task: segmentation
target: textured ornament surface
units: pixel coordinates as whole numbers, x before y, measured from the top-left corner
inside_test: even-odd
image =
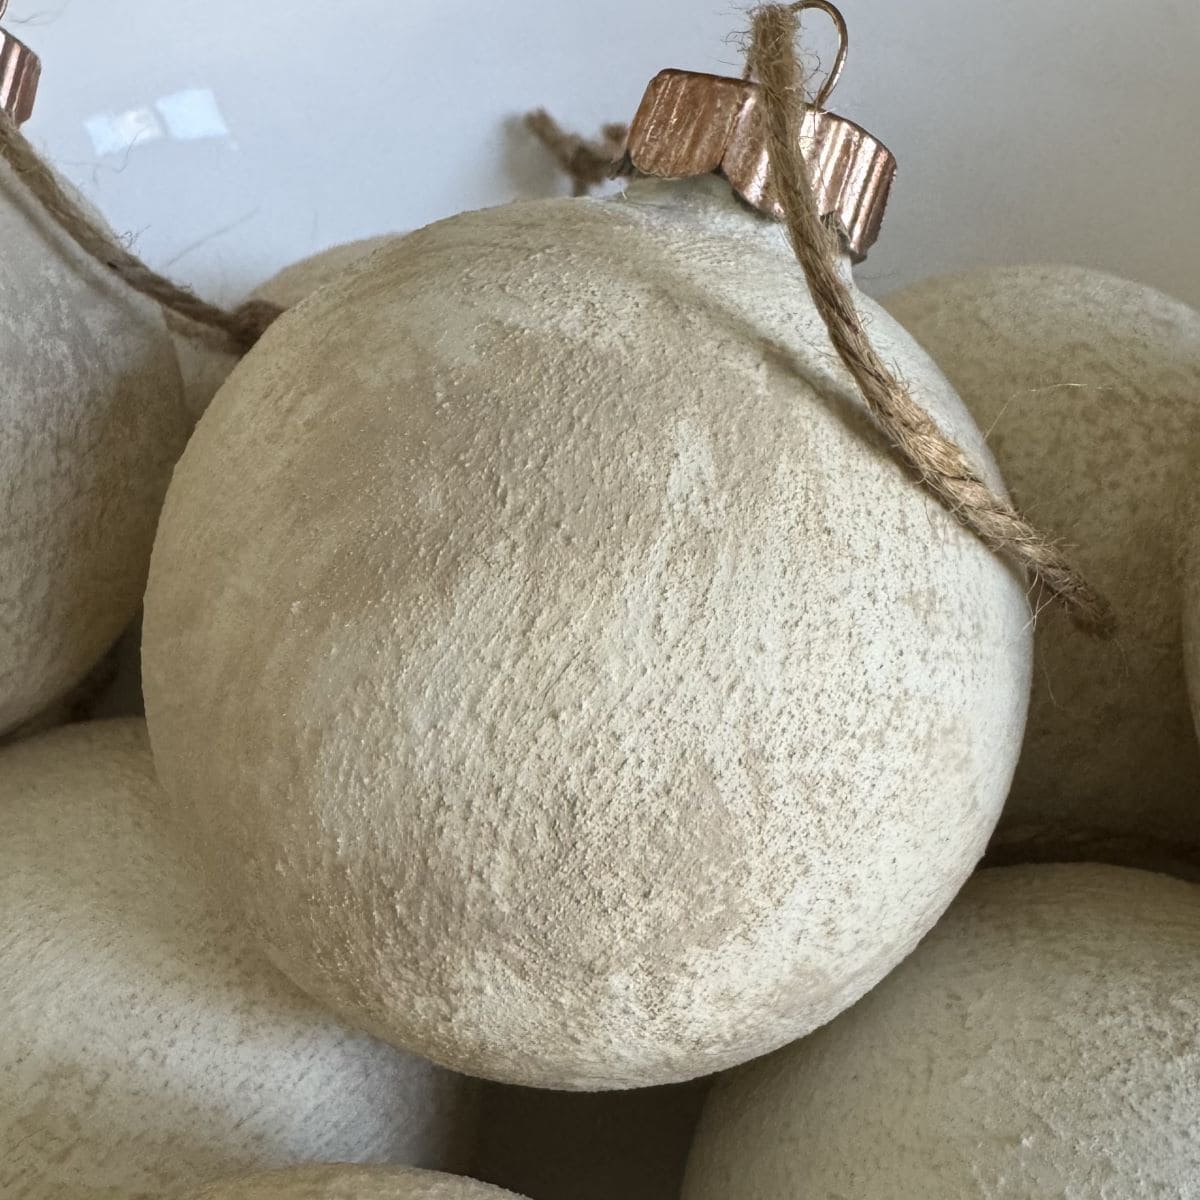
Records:
[[[189,430],[175,357],[159,309],[135,295],[79,250],[38,207],[6,166],[0,168],[0,503],[0,733],[29,720],[82,680],[136,615],[144,587],[155,525],[172,469]]]
[[[262,1175],[221,1183],[189,1196],[184,1200],[504,1200],[520,1200],[511,1193],[470,1180],[431,1172],[390,1168],[326,1166]]]
[[[1187,525],[1200,443],[1200,314],[1152,289],[1082,268],[1047,266],[982,270],[925,283],[888,298],[885,305],[933,355],[987,435],[1015,499],[1034,519],[1072,546],[1074,563],[1113,602],[1120,626],[1116,641],[1102,645],[1080,636],[1055,613],[1046,612],[1038,624],[1033,697],[1026,742],[997,840],[1014,856],[1104,858],[1152,866],[1158,853],[1146,840],[1200,846],[1200,759],[1181,661],[1179,548]]]
[[[187,409],[194,420],[198,420],[238,362],[238,357],[226,351],[220,337],[206,335],[189,322],[168,318],[183,378]],[[268,300],[286,308],[294,306],[314,291],[363,259],[394,236],[386,235],[334,246],[293,264],[281,271],[255,290],[250,298]]]
[[[946,1200],[1192,1200],[1200,1194],[1200,1088],[1200,999],[1194,981],[1200,952],[1200,895],[1195,884],[1126,868],[1069,864],[994,869],[979,873],[916,952],[861,1003],[809,1039],[718,1081],[708,1102],[688,1168],[683,1200],[793,1200],[797,1197]]]
[[[163,780],[221,881],[275,961],[306,989],[372,1031],[462,1070],[507,1082],[593,1090],[671,1082],[713,1072],[775,1048],[836,1015],[904,957],[944,908],[978,859],[1006,793],[1023,726],[1032,646],[1022,585],[905,476],[881,444],[827,341],[778,227],[739,208],[719,179],[684,185],[637,185],[620,201],[550,201],[461,216],[397,241],[281,319],[220,392],[184,457],[169,498],[148,588],[144,658],[151,737]],[[934,413],[998,481],[979,434],[936,368],[886,315],[863,301],[870,329]]]
[[[408,1162],[429,1167],[458,1167],[471,1136],[474,1086],[348,1028],[294,989],[216,908],[170,836],[167,807],[156,783],[143,722],[121,721],[77,726],[8,748],[0,756],[0,1013],[0,1198],[11,1200],[151,1200],[231,1174],[323,1160]]]

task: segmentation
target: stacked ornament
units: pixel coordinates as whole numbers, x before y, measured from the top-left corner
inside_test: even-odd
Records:
[[[792,126],[775,92],[798,11],[822,2],[759,10],[752,61],[762,82],[666,71],[653,82],[621,152],[630,183],[618,199],[556,199],[475,213],[302,263],[258,294],[286,308],[206,404],[187,392],[162,310],[79,244],[80,202],[46,209],[44,180],[0,167],[1,465],[9,521],[0,548],[0,898],[0,1200],[383,1200],[630,1197],[650,1199],[1188,1196],[1200,1177],[1198,1000],[1189,981],[1200,946],[1198,753],[1185,679],[1200,666],[1200,546],[1182,501],[1200,433],[1200,316],[1151,290],[1079,268],[1002,268],[924,284],[879,306],[854,290],[852,270],[878,234],[895,164],[879,141],[819,102]],[[842,333],[887,365],[878,383],[910,401],[993,512],[1025,512],[1063,535],[1118,613],[1116,638],[1088,640],[1051,612],[1006,545],[984,537],[894,442]],[[146,718],[96,721],[96,668],[139,611]],[[5,160],[21,156],[35,60],[3,34]]]

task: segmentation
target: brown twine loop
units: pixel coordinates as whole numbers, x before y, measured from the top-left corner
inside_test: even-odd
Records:
[[[573,181],[575,197],[584,197],[593,189],[612,177],[623,156],[629,132],[628,125],[615,123],[603,127],[600,139],[592,141],[564,130],[546,110],[538,110],[525,116],[525,124],[557,162],[561,170]]]
[[[801,130],[806,104],[797,50],[800,11],[812,5],[804,1],[792,5],[768,4],[753,11],[750,60],[758,77],[774,190],[782,207],[789,238],[835,349],[859,388],[876,423],[920,482],[959,522],[976,534],[990,549],[1027,569],[1038,591],[1063,607],[1082,631],[1102,638],[1111,637],[1117,625],[1109,603],[1072,567],[1060,550],[976,473],[962,450],[945,436],[876,352],[838,268],[838,235],[821,221],[801,146]]]
[[[193,292],[155,272],[123,246],[110,231],[94,220],[68,191],[7,114],[0,110],[0,156],[9,164],[42,207],[85,252],[116,275],[128,286],[192,323],[222,332],[240,355],[249,351],[284,309],[259,299],[230,311],[198,298]]]

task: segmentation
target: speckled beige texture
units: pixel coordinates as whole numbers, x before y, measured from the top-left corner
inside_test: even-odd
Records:
[[[166,828],[168,810],[156,785],[143,722],[124,721],[75,726],[0,752],[0,1199],[5,1200],[151,1200],[231,1174],[319,1161],[405,1162],[432,1167],[462,1166],[473,1132],[474,1087],[344,1026],[294,989],[214,907]]]
[[[145,685],[156,760],[173,801],[268,953],[303,987],[366,1028],[444,1063],[499,1081],[588,1090],[667,1083],[714,1072],[779,1046],[836,1015],[897,963],[944,909],[981,854],[1007,789],[1027,706],[1031,645],[1022,584],[905,476],[876,438],[827,341],[779,228],[744,211],[717,178],[690,186],[638,185],[621,201],[546,201],[461,216],[397,241],[284,317],[216,397],[176,475],[154,559],[144,630]],[[867,323],[934,413],[997,480],[975,428],[936,369],[883,313],[864,300]]]
[[[856,1007],[805,1041],[721,1080],[710,1097],[689,1165],[684,1200],[1193,1200],[1200,1195],[1200,995],[1195,984],[1200,952],[1200,893],[1195,885],[1155,874],[1097,865],[1047,865],[985,871],[976,876],[915,954]]]
[[[250,298],[269,300],[284,307],[292,307],[314,291],[363,259],[380,246],[393,239],[394,234],[334,246],[289,266],[256,289]],[[198,334],[194,326],[181,320],[170,320],[170,325],[184,382],[187,407],[194,420],[198,420],[238,362],[238,357],[224,351],[219,340]]]
[[[172,469],[189,429],[175,356],[158,308],[140,299],[79,250],[29,196],[7,166],[0,164],[0,581],[0,734],[30,720],[81,681],[135,616],[143,591],[156,521]]]
[[[1041,525],[1073,546],[1075,564],[1113,601],[1121,625],[1116,641],[1102,645],[1082,636],[1049,611],[1043,616],[1037,636],[1033,699],[1027,739],[998,838],[1017,857],[1107,857],[1135,862],[1146,858],[1146,838],[1200,846],[1200,758],[1185,686],[1181,652],[1179,552],[1200,451],[1200,314],[1151,289],[1079,267],[1049,266],[983,270],[925,283],[887,299],[886,306],[931,351],[985,431],[1016,500]]]
[[[505,1197],[515,1200],[514,1194],[470,1180],[429,1172],[399,1169],[326,1166],[256,1176],[222,1183],[185,1198],[189,1200],[501,1200]]]

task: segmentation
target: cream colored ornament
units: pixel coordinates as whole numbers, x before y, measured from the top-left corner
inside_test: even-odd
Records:
[[[198,420],[239,361],[238,357],[228,352],[219,334],[208,334],[182,319],[169,318],[185,386],[187,406],[194,420]],[[396,235],[386,235],[334,246],[289,266],[255,290],[249,298],[270,301],[286,308],[294,306],[314,291],[363,259]]]
[[[1200,1176],[1200,1090],[1200,994],[1194,985],[1200,950],[1200,893],[1195,885],[1156,874],[1098,865],[1049,865],[986,871],[977,875],[914,955],[857,1006],[805,1041],[719,1081],[709,1099],[689,1164],[683,1200],[792,1200],[799,1197],[851,1197],[855,1200],[1079,1200],[1195,1197]]]
[[[504,1197],[517,1200],[514,1194],[470,1180],[432,1172],[376,1167],[325,1166],[255,1176],[217,1184],[192,1195],[184,1200],[500,1200]]]
[[[397,241],[281,319],[220,392],[177,471],[158,541],[145,613],[145,682],[154,754],[166,787],[223,889],[278,964],[315,997],[382,1037],[472,1074],[535,1086],[596,1090],[687,1080],[764,1053],[829,1020],[885,975],[931,926],[978,860],[1006,794],[1023,727],[1032,652],[1023,584],[907,477],[875,433],[831,348],[779,226],[748,212],[715,176],[688,184],[636,184],[618,201],[546,201],[463,215]],[[873,337],[934,415],[1000,485],[978,432],[935,367],[884,313],[862,300]]]
[[[32,719],[82,681],[134,618],[141,600],[156,521],[171,471],[189,431],[175,355],[158,307],[138,297],[78,248],[32,198],[6,165],[0,164],[0,514],[0,735]]]
[[[217,911],[168,828],[168,811],[154,777],[143,722],[121,721],[75,726],[0,752],[0,1014],[0,1196],[5,1200],[153,1200],[233,1173],[325,1160],[404,1162],[433,1167],[459,1167],[473,1135],[473,1086],[350,1029],[298,992],[248,945],[237,925]]]
[[[1001,853],[1011,858],[1106,857],[1133,864],[1155,865],[1174,856],[1173,845],[1200,846],[1200,759],[1185,684],[1181,650],[1179,556],[1200,445],[1200,314],[1152,289],[1080,267],[1048,266],[988,269],[920,284],[887,300],[887,307],[933,355],[987,434],[1018,504],[1073,546],[1076,565],[1113,603],[1120,626],[1116,639],[1105,645],[1081,637],[1060,617],[1048,612],[1039,620],[1034,695],[1026,743],[998,838]]]

